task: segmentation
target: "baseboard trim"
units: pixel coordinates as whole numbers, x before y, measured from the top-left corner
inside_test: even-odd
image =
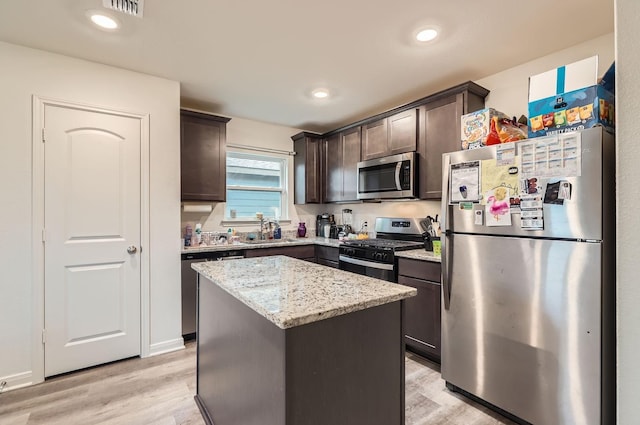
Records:
[[[153,344],[150,344],[149,357],[167,353],[180,350],[185,348],[184,343],[184,339],[181,337],[176,339]]]
[[[33,382],[33,375],[32,371],[29,371],[16,374],[0,377],[0,384],[6,382],[5,388],[0,388],[0,393],[25,387],[35,384],[37,382]]]

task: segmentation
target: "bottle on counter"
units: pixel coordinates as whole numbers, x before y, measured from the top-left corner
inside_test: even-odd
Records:
[[[202,240],[202,227],[201,223],[197,223],[195,227],[195,242],[196,246],[199,246],[201,244]]]
[[[368,225],[367,221],[364,221],[359,232],[358,231],[357,239],[368,239]]]
[[[185,248],[191,246],[192,234],[192,226],[188,224],[187,224],[185,228],[184,241]]]

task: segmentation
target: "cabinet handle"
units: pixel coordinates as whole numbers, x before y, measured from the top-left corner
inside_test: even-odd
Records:
[[[127,252],[130,254],[135,254],[137,251],[137,247],[132,245],[127,248]]]

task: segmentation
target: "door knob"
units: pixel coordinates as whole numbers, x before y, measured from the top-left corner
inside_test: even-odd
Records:
[[[130,254],[135,254],[137,251],[137,247],[135,246],[130,246],[127,248],[127,252]]]

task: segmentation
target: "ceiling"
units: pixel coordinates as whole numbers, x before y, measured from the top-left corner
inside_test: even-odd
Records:
[[[181,82],[181,105],[226,115],[323,132],[464,82],[478,79],[614,31],[614,0],[544,0],[528,1],[506,0],[404,0],[396,1],[332,0],[217,1],[207,0],[145,0],[143,19],[113,12],[123,26],[119,32],[106,32],[91,25],[86,16],[87,9],[103,9],[101,0],[12,0],[0,4],[0,40],[159,76]],[[436,25],[441,31],[437,41],[421,45],[413,41],[413,32],[425,25]],[[328,100],[313,99],[309,93],[316,87],[327,87],[333,94]]]

